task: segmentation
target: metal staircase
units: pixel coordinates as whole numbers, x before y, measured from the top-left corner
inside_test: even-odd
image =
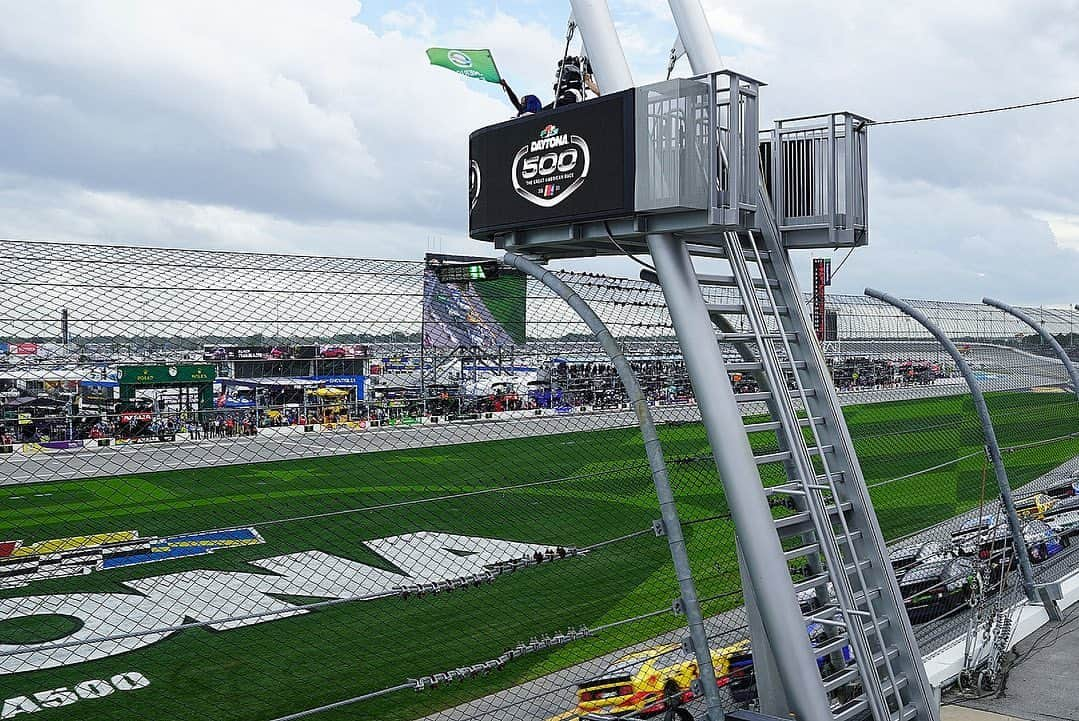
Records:
[[[722,67],[700,0],[669,0],[695,76],[635,87],[604,0],[572,0],[575,16],[611,110],[609,122],[586,133],[595,104],[557,109],[559,124],[595,138],[606,132],[620,149],[604,159],[597,144],[590,164],[590,184],[576,185],[575,204],[540,212],[485,181],[488,217],[470,215],[470,235],[521,254],[545,258],[649,253],[681,350],[736,535],[762,710],[781,718],[792,714],[801,721],[909,720],[938,721],[937,709],[836,394],[789,262],[788,249],[856,247],[868,243],[868,120],[847,112],[777,121],[772,132],[759,132],[759,81]],[[489,127],[472,136],[470,157],[490,178],[498,178],[520,158],[519,133],[554,116]],[[693,256],[726,259],[730,275],[697,275]],[[755,374],[760,392],[734,394],[729,372]],[[771,417],[746,423],[745,416],[763,403]],[[750,442],[773,432],[776,444],[765,452]],[[742,357],[727,363],[722,350],[733,346]],[[827,629],[821,638],[808,639],[809,626]],[[701,657],[710,649],[692,648]]]
[[[742,362],[726,363],[715,372],[743,371],[755,375],[761,392],[735,395],[739,405],[764,402],[770,419],[744,424],[745,433],[775,432],[778,450],[754,455],[758,468],[781,463],[785,481],[763,488],[774,509],[781,509],[773,522],[792,575],[793,588],[801,596],[805,625],[822,624],[825,636],[813,649],[825,662],[821,664],[822,683],[835,721],[871,718],[876,721],[936,719],[924,671],[881,534],[829,374],[806,312],[763,187],[756,217],[762,229],[730,230],[714,240],[703,254],[728,260],[732,274],[695,276],[716,329],[717,342],[734,346]],[[716,287],[725,288],[733,297],[717,298]],[[716,378],[693,378],[695,388]],[[657,282],[657,276],[645,272],[644,277]]]

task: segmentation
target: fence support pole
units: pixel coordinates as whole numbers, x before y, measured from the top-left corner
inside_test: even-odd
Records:
[[[1063,363],[1071,380],[1073,391],[1079,399],[1079,374],[1072,361],[1058,341],[1046,330],[1043,324],[1038,323],[1030,315],[1015,307],[998,300],[983,297],[982,302],[985,304],[1003,311],[1015,317],[1033,329],[1040,335],[1042,339],[1050,345]]]
[[[685,541],[656,427],[649,407],[632,367],[606,325],[586,302],[553,273],[525,257],[508,251],[502,261],[537,280],[567,303],[595,335],[615,368],[636,414],[658,499],[663,531],[667,538],[680,591],[682,609],[686,616],[688,629],[698,665],[701,693],[705,699],[709,721],[724,721],[724,714],[703,617],[689,562]]]
[[[1015,556],[1018,560],[1025,593],[1031,603],[1042,603],[1051,619],[1060,621],[1060,613],[1056,603],[1045,594],[1040,594],[1036,585],[1024,535],[1014,502],[1010,486],[993,425],[980,387],[968,363],[951,340],[923,313],[905,301],[883,292],[867,288],[863,293],[898,309],[918,322],[940,342],[956,364],[968,386],[982,428],[985,445],[992,463],[1010,531]]]

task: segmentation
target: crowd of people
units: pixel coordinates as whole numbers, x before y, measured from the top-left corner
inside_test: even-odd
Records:
[[[928,385],[941,378],[946,377],[948,372],[941,364],[924,360],[891,360],[862,357],[852,357],[841,359],[832,359],[829,363],[835,385],[840,390],[869,389],[874,388],[878,389],[912,385]]]
[[[115,415],[35,419],[28,424],[0,426],[0,446],[54,441],[113,440],[128,442],[164,442],[180,440],[219,440],[257,435],[259,429],[366,421],[375,426],[403,418],[415,421],[426,415],[453,417],[476,417],[482,413],[584,406],[595,408],[616,407],[626,402],[624,390],[614,365],[602,362],[569,362],[560,360],[551,362],[531,383],[496,383],[485,396],[462,398],[458,387],[442,386],[425,402],[417,396],[398,406],[379,407],[377,402],[364,409],[336,405],[317,408],[239,409],[219,409],[199,414],[158,413],[147,410],[127,411]],[[836,388],[846,390],[928,384],[948,375],[948,369],[930,361],[848,357],[828,360]],[[666,402],[691,400],[692,392],[683,361],[673,358],[630,361],[648,400]],[[732,373],[731,382],[736,393],[756,392],[756,380],[750,375]]]

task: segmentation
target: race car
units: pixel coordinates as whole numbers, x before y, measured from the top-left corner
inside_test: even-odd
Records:
[[[944,541],[930,541],[922,543],[904,546],[893,549],[889,553],[889,558],[896,576],[900,576],[906,571],[922,563],[935,560],[954,558],[957,554],[954,544]]]
[[[748,641],[743,641],[744,649],[733,653],[728,658],[728,691],[733,701],[738,704],[747,705],[757,700],[758,696],[752,651]],[[828,676],[842,669],[835,667],[838,659],[843,666],[849,664],[854,657],[848,644],[833,654],[825,654],[817,658],[817,663],[824,676]],[[809,623],[806,628],[814,649],[820,649],[829,643],[825,625],[818,623]]]
[[[1000,519],[996,514],[988,514],[980,517],[965,519],[958,529],[952,533],[953,540],[957,541],[978,531],[983,531],[995,527]]]
[[[343,347],[337,346],[331,346],[323,349],[320,354],[323,358],[343,358],[347,356],[347,352]]]
[[[668,644],[625,655],[612,663],[600,676],[580,683],[578,687],[576,714],[582,719],[615,717],[630,714],[635,718],[645,718],[673,709],[693,699],[692,682],[699,677],[698,663],[692,653],[687,654],[681,644]],[[726,685],[731,657],[748,649],[748,640],[725,648],[711,651],[711,657],[719,686]]]
[[[961,556],[975,557],[1002,568],[1011,567],[1012,544],[1011,534],[1004,516],[991,515],[976,519],[970,519],[952,536]],[[1022,527],[1027,554],[1033,563],[1039,563],[1062,552],[1069,543],[1068,537],[1059,533],[1043,520],[1031,520],[1025,522]]]
[[[1069,478],[1043,489],[1042,493],[1054,498],[1067,498],[1075,496],[1079,496],[1079,471],[1074,471]]]
[[[1067,507],[1057,509],[1052,515],[1046,517],[1045,521],[1047,525],[1063,539],[1069,539],[1073,536],[1079,533],[1079,499],[1069,499]]]
[[[1037,493],[1030,496],[1019,498],[1015,500],[1015,504],[1018,515],[1022,518],[1031,518],[1044,519],[1047,513],[1051,513],[1058,502],[1058,498],[1052,497],[1044,493]]]
[[[982,575],[975,561],[968,557],[951,557],[927,561],[908,569],[898,578],[899,588],[911,623],[924,623],[946,614],[963,605],[975,605],[984,586]]]

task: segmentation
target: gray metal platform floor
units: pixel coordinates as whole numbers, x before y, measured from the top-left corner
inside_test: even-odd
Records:
[[[1079,605],[1066,612],[1064,622],[1047,626],[1016,646],[1018,659],[1011,668],[1003,697],[959,701],[956,705],[967,709],[987,711],[1026,721],[1076,721],[1079,717],[1079,632]],[[970,721],[978,721],[976,715]]]
[[[942,721],[1023,721],[1015,717],[1002,715],[957,705],[951,705],[943,708],[941,713]]]

